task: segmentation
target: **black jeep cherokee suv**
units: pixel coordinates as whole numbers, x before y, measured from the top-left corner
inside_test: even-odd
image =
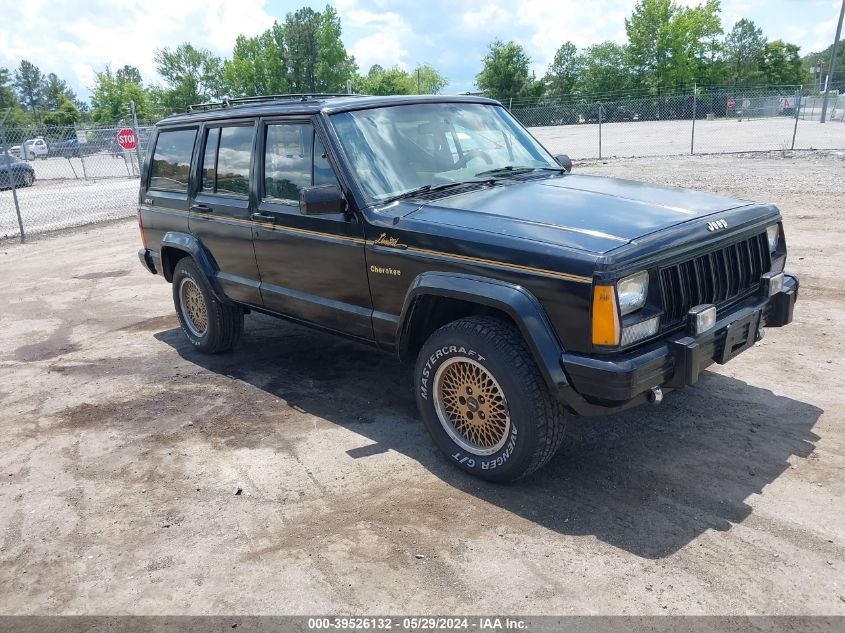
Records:
[[[664,392],[694,383],[707,365],[725,362],[754,344],[768,328],[790,323],[799,280],[783,273],[786,249],[779,211],[773,206],[680,189],[569,173],[572,164],[564,156],[552,157],[497,101],[474,97],[382,97],[302,95],[235,100],[197,106],[157,124],[141,179],[139,221],[145,247],[139,253],[144,267],[171,282],[176,311],[187,339],[201,352],[222,352],[237,343],[247,311],[260,311],[356,338],[416,363],[415,390],[420,413],[435,442],[451,460],[471,473],[493,480],[514,480],[543,466],[560,447],[566,414],[596,415],[662,399]]]

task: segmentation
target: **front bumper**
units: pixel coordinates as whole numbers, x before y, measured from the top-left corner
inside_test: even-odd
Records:
[[[785,275],[783,289],[769,297],[751,296],[734,306],[718,319],[714,328],[698,336],[691,336],[682,331],[671,334],[665,338],[632,351],[603,356],[591,357],[563,352],[561,362],[570,381],[571,393],[564,399],[571,408],[583,415],[604,414],[645,402],[651,389],[658,386],[667,391],[694,384],[703,370],[715,362],[724,363],[754,345],[759,327],[782,327],[792,321],[794,305],[798,295],[799,282],[795,276]]]

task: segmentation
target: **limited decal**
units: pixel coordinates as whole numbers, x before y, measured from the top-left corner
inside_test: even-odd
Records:
[[[385,233],[381,233],[377,239],[372,243],[375,245],[385,246],[393,248],[406,249],[409,247],[405,244],[401,243],[398,238],[394,237],[390,237]]]

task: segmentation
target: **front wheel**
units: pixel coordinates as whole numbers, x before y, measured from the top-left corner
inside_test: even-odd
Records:
[[[215,297],[204,275],[194,260],[186,256],[178,262],[174,271],[172,281],[174,306],[183,332],[198,351],[205,353],[216,353],[226,351],[234,347],[240,337],[243,326],[243,310],[237,305],[224,304]]]
[[[564,425],[563,406],[552,397],[518,330],[508,322],[490,317],[468,317],[445,325],[431,335],[421,350],[416,364],[415,379],[418,406],[425,425],[438,447],[457,465],[476,476],[495,481],[512,481],[528,475],[547,463],[562,444]]]

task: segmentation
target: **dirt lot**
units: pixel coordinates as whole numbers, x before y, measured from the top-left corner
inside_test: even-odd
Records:
[[[539,474],[510,487],[478,482],[449,465],[437,454],[416,415],[410,369],[373,350],[265,317],[249,316],[242,346],[233,354],[206,358],[191,351],[177,328],[167,284],[142,270],[135,255],[140,242],[132,220],[26,243],[0,243],[0,405],[5,439],[0,448],[0,613],[388,613],[845,614],[845,452],[842,336],[845,324],[845,228],[845,160],[836,156],[805,156],[791,159],[719,157],[678,160],[644,159],[575,166],[586,172],[649,179],[776,201],[784,212],[791,251],[789,269],[801,275],[801,295],[792,327],[771,331],[755,349],[704,375],[698,386],[670,395],[660,408],[644,408],[602,419],[572,419],[562,452]]]

